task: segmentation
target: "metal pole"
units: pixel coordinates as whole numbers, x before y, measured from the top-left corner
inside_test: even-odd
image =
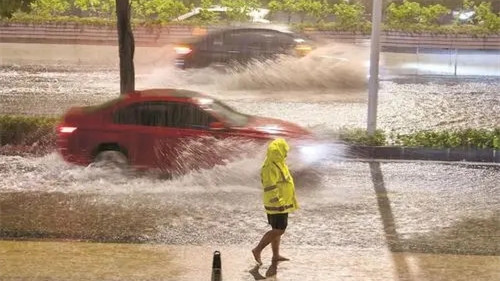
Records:
[[[376,129],[377,109],[378,100],[379,68],[380,42],[380,29],[382,14],[382,0],[373,0],[372,23],[371,44],[370,63],[369,90],[368,106],[367,127],[368,135],[374,135]]]

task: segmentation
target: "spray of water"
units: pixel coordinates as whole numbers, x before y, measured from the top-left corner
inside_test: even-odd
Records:
[[[218,140],[207,145],[206,141],[187,141],[176,151],[177,157],[175,162],[178,168],[173,179],[169,180],[166,188],[164,180],[119,174],[94,166],[82,167],[66,164],[55,152],[39,158],[17,158],[1,157],[2,161],[11,161],[16,164],[3,166],[1,173],[5,178],[1,189],[44,190],[106,192],[133,192],[137,188],[150,191],[175,189],[179,186],[230,186],[234,185],[259,186],[258,172],[265,153],[265,147],[261,144],[239,140]],[[212,68],[181,71],[171,66],[159,66],[169,62],[141,64],[137,77],[137,88],[166,87],[187,88],[215,95],[220,98],[245,99],[249,94],[254,97],[274,95],[288,99],[294,96],[309,100],[311,95],[321,92],[334,96],[359,91],[365,87],[366,70],[363,64],[363,50],[346,45],[330,44],[316,50],[305,58],[282,57],[275,61],[255,62],[242,69],[234,69],[222,72]],[[68,103],[95,103],[84,99],[89,99],[88,95],[94,91],[93,86],[80,92],[76,91],[75,86],[68,84],[71,89],[65,87],[75,74],[75,67],[63,68],[64,82],[54,71],[61,71],[59,66],[54,69],[35,69],[35,73],[45,71],[47,75],[22,74],[37,79],[48,79],[46,85],[58,85],[57,93],[61,92],[61,99],[75,98],[79,101],[68,101]],[[320,158],[343,155],[343,148],[327,145],[319,149],[309,148],[292,150],[290,157],[290,166],[297,171],[306,170],[318,164]],[[115,92],[116,86],[111,87],[107,81],[112,81],[115,86],[118,75],[106,68],[84,75],[88,85],[97,85],[111,93]],[[157,155],[160,160],[169,156],[168,148],[160,143],[156,148]],[[225,159],[202,159],[201,155],[208,153],[226,155]],[[19,76],[21,68],[6,68],[9,75]],[[162,49],[162,56],[170,61],[173,57],[167,49]],[[83,93],[69,98],[67,92]],[[50,99],[54,99],[53,90],[47,89]],[[102,73],[106,74],[106,81],[99,80]],[[237,96],[230,96],[233,91]]]
[[[287,56],[283,56],[276,60],[259,61],[255,61],[246,67],[237,67],[231,71],[231,77],[221,80],[220,85],[224,88],[242,90],[275,90],[279,91],[296,90],[308,90],[328,89],[333,92],[338,91],[359,91],[366,88],[366,71],[365,67],[359,58],[353,57],[351,53],[347,53],[347,47],[339,45],[332,45],[320,48],[309,55],[299,59]]]
[[[254,157],[262,150],[262,145],[249,139],[233,138],[218,139],[210,136],[205,137],[191,139],[189,138],[179,140],[173,150],[170,141],[159,141],[154,147],[156,158],[161,171],[170,173],[176,178],[180,178],[187,174],[206,170],[210,170],[217,167],[244,160],[258,160]],[[207,179],[203,177],[203,180],[199,183],[207,182]],[[218,182],[219,179],[212,179]],[[251,171],[250,174],[255,174]]]
[[[87,167],[77,166],[66,163],[56,152],[40,157],[0,156],[0,174],[2,181],[0,188],[0,192],[18,191],[75,192],[112,194],[117,193],[132,193],[139,192],[151,193],[171,191],[176,192],[190,192],[208,189],[215,187],[219,190],[223,188],[245,187],[254,189],[260,187],[259,172],[266,153],[266,143],[260,143],[232,139],[220,140],[205,139],[196,141],[187,141],[179,149],[178,157],[175,162],[177,168],[170,179],[158,177],[154,171],[148,174],[126,173],[106,168],[91,165]],[[290,141],[291,150],[287,161],[292,171],[299,174],[309,174],[313,171],[320,172],[319,166],[326,161],[336,161],[342,159],[345,148],[337,144],[321,142],[298,142]],[[167,154],[159,144],[156,149],[159,159]],[[207,147],[207,141],[212,141],[211,145]]]
[[[331,95],[357,95],[364,94],[366,87],[367,68],[366,57],[366,52],[364,48],[351,45],[335,44],[330,44],[314,50],[311,54],[301,58],[282,56],[274,60],[260,61],[254,61],[247,65],[236,67],[222,71],[213,68],[197,69],[191,69],[184,71],[180,71],[171,66],[160,68],[152,68],[150,74],[141,78],[139,85],[146,87],[188,87],[194,90],[203,90],[211,92],[224,92],[224,96],[231,91],[256,91],[263,95],[269,95],[286,91],[287,93],[294,92],[298,95],[304,96],[306,90],[308,96],[326,92]]]

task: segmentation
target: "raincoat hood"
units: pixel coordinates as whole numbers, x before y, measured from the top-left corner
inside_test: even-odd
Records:
[[[283,139],[279,138],[274,140],[268,145],[268,148],[265,162],[283,163],[285,160],[287,156],[289,150],[289,146],[287,142]]]

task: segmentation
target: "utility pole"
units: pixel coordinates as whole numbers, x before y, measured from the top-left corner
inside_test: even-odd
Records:
[[[376,130],[377,111],[378,101],[379,73],[380,40],[380,29],[382,14],[382,0],[373,0],[372,25],[371,41],[370,64],[369,89],[368,106],[367,125],[367,129],[368,135],[373,136]]]
[[[130,19],[131,17],[129,0],[116,0],[117,28],[118,32],[119,46],[120,70],[120,93],[121,95],[135,91],[135,73],[133,60],[135,47],[134,44],[134,39],[131,27]]]

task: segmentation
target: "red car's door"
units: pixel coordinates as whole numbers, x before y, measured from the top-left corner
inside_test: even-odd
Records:
[[[210,125],[214,122],[219,122],[216,118],[196,105],[188,102],[171,102],[167,114],[167,127],[163,129],[166,133],[161,135],[159,142],[157,153],[162,157],[161,161],[175,172],[184,173],[191,170],[202,168],[210,168],[215,164],[219,163],[222,146],[218,144],[220,140],[230,136],[225,130],[211,130]],[[174,135],[169,132],[175,131]]]
[[[211,129],[210,124],[221,121],[214,116],[197,105],[189,102],[171,101],[148,101],[146,102],[138,102],[125,106],[114,113],[114,124],[112,128],[121,146],[127,149],[130,163],[136,167],[158,168],[166,172],[182,174],[195,169],[212,167],[216,164],[222,164],[223,159],[227,159],[228,153],[235,145],[234,141],[223,141],[229,138],[233,138],[238,134],[230,130],[218,129]]]
[[[170,151],[172,146],[172,142],[175,141],[177,133],[175,129],[166,127],[166,114],[168,106],[168,102],[156,101],[147,101],[129,104],[115,111],[113,115],[113,124],[110,129],[115,133],[117,141],[121,146],[127,150],[129,161],[131,165],[137,168],[165,168],[163,161],[165,157],[161,152]],[[161,145],[161,151],[158,149]]]

